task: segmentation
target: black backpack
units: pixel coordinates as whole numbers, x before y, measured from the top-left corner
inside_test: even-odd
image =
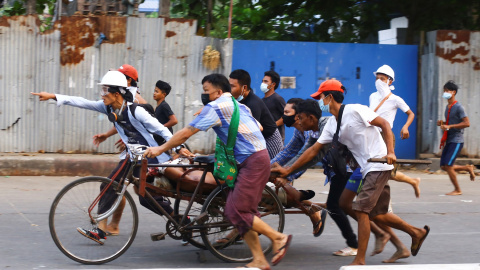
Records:
[[[148,104],[144,104],[134,103],[129,106],[130,112],[131,112],[133,117],[136,119],[135,114],[136,107],[139,106],[145,109],[152,117],[156,118],[155,116],[155,112],[153,106],[147,103]],[[152,133],[151,133],[159,146],[165,143],[166,142],[164,138],[159,135]],[[111,111],[111,106],[107,106],[107,113],[109,114]]]
[[[347,171],[346,167],[348,163],[352,170],[355,170],[358,165],[355,159],[352,154],[347,147],[338,141],[338,135],[342,119],[343,111],[346,105],[342,104],[339,111],[338,119],[337,124],[337,128],[332,141],[331,146],[324,158],[329,167],[331,167],[337,176],[341,177],[343,179],[347,177]]]

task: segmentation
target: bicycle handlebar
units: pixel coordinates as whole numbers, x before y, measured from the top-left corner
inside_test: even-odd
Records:
[[[127,144],[127,146],[131,152],[133,154],[137,156],[141,156],[145,152],[148,147],[148,146],[137,144]]]

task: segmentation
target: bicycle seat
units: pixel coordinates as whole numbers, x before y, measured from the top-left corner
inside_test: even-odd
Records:
[[[213,164],[215,160],[215,155],[213,154],[209,155],[196,156],[194,159],[194,162],[203,163]]]

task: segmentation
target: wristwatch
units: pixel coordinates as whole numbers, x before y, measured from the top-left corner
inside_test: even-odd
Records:
[[[184,144],[182,144],[174,148],[175,152],[177,152],[178,153],[180,149],[185,148],[186,148]]]

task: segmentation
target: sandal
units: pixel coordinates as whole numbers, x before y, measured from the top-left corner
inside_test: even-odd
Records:
[[[335,252],[333,252],[333,255],[340,256],[356,256],[357,254],[357,249],[349,247],[346,247],[346,248],[339,250]]]
[[[321,220],[317,222],[314,226],[314,237],[318,237],[323,233],[325,225],[325,221],[327,216],[327,211],[324,209],[322,209],[321,212]],[[315,229],[316,229],[318,228],[318,231],[315,234]],[[318,227],[319,225],[320,225],[319,229]],[[320,224],[321,222],[321,225]]]

